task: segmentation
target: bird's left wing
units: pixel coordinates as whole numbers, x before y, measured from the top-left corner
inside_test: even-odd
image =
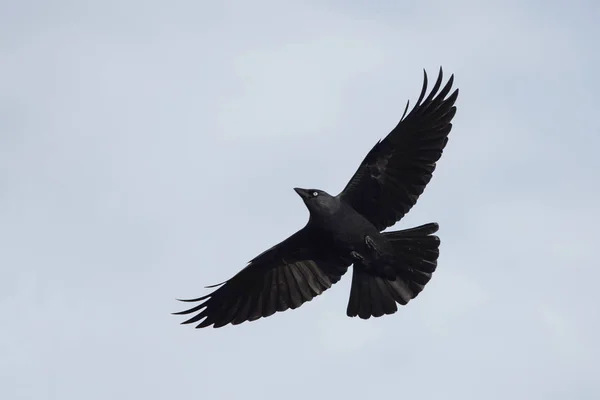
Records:
[[[454,105],[458,95],[458,88],[450,94],[453,82],[453,75],[441,89],[443,73],[440,67],[439,75],[429,95],[425,98],[427,87],[427,74],[425,73],[421,94],[413,109],[406,116],[406,111],[397,126],[381,141],[377,143],[367,155],[345,188],[338,196],[369,220],[380,230],[384,229],[395,224],[412,208],[430,180],[448,139],[456,109]]]
[[[282,242],[262,253],[249,262],[246,268],[227,281],[210,287],[219,287],[213,292],[200,298],[181,301],[202,303],[192,308],[175,314],[179,315],[197,313],[194,317],[183,322],[183,324],[195,323],[205,319],[195,327],[200,328],[211,326],[215,328],[230,324],[236,325],[248,321],[270,316],[277,312],[294,309],[311,300],[340,280],[341,276],[348,270],[349,263],[335,256],[315,242],[309,230],[305,227]]]

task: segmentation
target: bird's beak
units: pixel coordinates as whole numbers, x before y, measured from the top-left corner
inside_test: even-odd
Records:
[[[295,192],[303,199],[305,200],[309,198],[310,196],[309,191],[306,189],[298,188],[294,188]]]

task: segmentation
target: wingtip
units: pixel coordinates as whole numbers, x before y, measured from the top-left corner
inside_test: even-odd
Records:
[[[401,119],[400,117],[400,121],[401,123],[404,119],[406,115],[409,108],[410,102],[410,100],[408,100],[406,104],[405,109],[403,113]],[[378,141],[381,142],[381,139]]]
[[[447,84],[451,86],[453,85],[454,81],[454,74],[451,74],[448,80],[448,83]]]
[[[198,298],[194,299],[176,299],[177,301],[189,303],[190,302],[195,302],[201,300],[201,298]]]
[[[224,285],[228,281],[224,281],[213,285],[206,286],[203,288],[208,289],[209,289]]]

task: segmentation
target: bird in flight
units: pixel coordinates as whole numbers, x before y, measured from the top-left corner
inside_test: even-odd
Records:
[[[371,149],[341,193],[333,196],[320,189],[294,189],[302,199],[310,214],[307,224],[291,236],[252,259],[247,266],[229,280],[206,288],[217,288],[213,292],[199,298],[180,301],[201,303],[175,315],[193,314],[184,324],[198,323],[197,328],[212,326],[216,328],[256,320],[290,309],[295,309],[319,295],[338,282],[352,264],[352,280],[346,315],[366,319],[392,314],[398,310],[397,304],[405,305],[419,294],[430,280],[437,266],[440,241],[434,234],[438,229],[438,223],[430,223],[409,229],[381,232],[396,223],[413,207],[429,182],[446,145],[456,111],[457,89],[451,92],[454,76],[442,87],[443,71],[440,67],[438,77],[430,93],[426,96],[428,83],[426,70],[421,93],[415,105],[407,115],[408,103],[398,125]]]

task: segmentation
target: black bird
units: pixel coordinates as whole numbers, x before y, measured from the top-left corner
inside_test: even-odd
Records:
[[[285,240],[262,253],[250,261],[246,267],[229,280],[206,288],[219,288],[207,295],[183,302],[202,302],[191,309],[174,314],[196,314],[182,324],[201,322],[196,327],[234,325],[270,316],[276,312],[296,308],[319,295],[341,279],[351,264],[353,273],[347,316],[365,319],[396,313],[398,304],[405,305],[419,294],[430,280],[437,265],[440,239],[432,234],[438,231],[438,224],[430,223],[410,229],[388,232],[381,232],[396,223],[410,210],[424,190],[447,143],[456,109],[454,104],[458,96],[458,88],[449,95],[453,82],[453,74],[442,89],[443,72],[441,67],[438,77],[429,95],[425,97],[427,89],[427,74],[424,70],[424,80],[420,97],[411,111],[407,115],[408,103],[398,125],[371,149],[343,191],[335,197],[322,190],[294,188],[310,212],[310,218],[306,226]]]

